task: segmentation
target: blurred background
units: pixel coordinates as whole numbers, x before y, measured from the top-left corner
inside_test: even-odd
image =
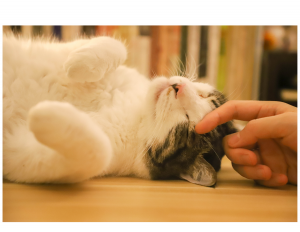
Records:
[[[214,86],[231,100],[267,100],[282,101],[297,106],[297,26],[17,26],[3,26],[4,32],[12,31],[25,37],[55,37],[59,40],[65,42],[74,40],[80,36],[87,37],[105,35],[112,36],[125,42],[128,49],[128,58],[126,62],[127,66],[135,68],[140,72],[150,78],[161,75],[170,76],[178,74],[193,77],[198,81],[206,82]]]

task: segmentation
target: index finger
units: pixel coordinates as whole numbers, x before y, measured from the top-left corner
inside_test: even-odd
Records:
[[[291,111],[293,112],[297,111],[297,108],[281,102],[263,101],[228,101],[228,102],[206,115],[200,122],[196,125],[195,130],[197,133],[202,134],[206,133],[212,130],[219,125],[229,121],[235,119],[246,121],[250,121],[250,120],[259,118],[277,115],[282,113]]]

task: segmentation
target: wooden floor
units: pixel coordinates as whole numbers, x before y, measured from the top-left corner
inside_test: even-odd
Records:
[[[4,180],[3,187],[3,222],[30,221],[137,221],[153,222],[158,221],[266,221],[297,221],[297,187],[290,185],[277,189],[273,189],[255,185],[252,181],[245,179],[234,172],[229,161],[224,158],[222,169],[218,176],[218,182],[215,188],[203,187],[180,180],[168,181],[153,181],[130,178],[109,178],[95,179],[78,184],[70,185],[25,185],[10,183]]]

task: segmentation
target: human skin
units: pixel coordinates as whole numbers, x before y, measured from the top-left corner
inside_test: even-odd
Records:
[[[229,101],[208,114],[196,125],[195,130],[197,133],[202,134],[209,132],[217,126],[233,119],[249,121],[242,131],[226,136],[223,140],[223,144],[226,155],[231,160],[233,168],[241,175],[249,179],[253,179],[259,184],[270,187],[282,186],[288,183],[297,185],[297,108],[282,102],[252,101]]]

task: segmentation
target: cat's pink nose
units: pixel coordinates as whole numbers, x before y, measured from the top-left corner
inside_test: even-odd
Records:
[[[181,94],[182,93],[184,88],[186,84],[173,84],[172,86],[176,93],[176,95]]]

